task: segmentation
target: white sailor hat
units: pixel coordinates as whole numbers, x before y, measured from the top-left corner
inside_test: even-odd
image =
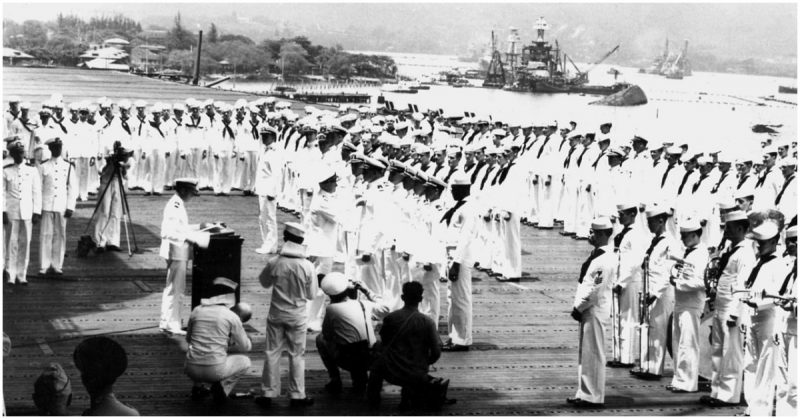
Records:
[[[339,118],[340,122],[352,122],[357,120],[358,118],[356,114],[352,113],[348,113],[344,115],[343,115]]]
[[[763,155],[772,154],[776,154],[778,153],[778,149],[776,146],[772,145],[765,147],[762,149],[762,153]]]
[[[645,213],[647,218],[652,218],[664,214],[668,214],[668,210],[665,206],[657,204],[648,205]]]
[[[180,186],[190,186],[196,189],[199,182],[198,178],[193,178],[185,177],[183,178],[179,178],[174,180],[174,185],[176,188]]]
[[[324,165],[320,165],[322,166],[318,172],[316,177],[318,185],[326,182],[333,181],[335,182],[338,178],[336,173],[331,167]]]
[[[412,115],[412,118],[417,121],[421,121],[424,119],[424,115],[422,113],[418,112],[414,112]]]
[[[52,137],[45,140],[44,143],[46,145],[58,143],[59,144],[63,144],[61,139],[58,137]]]
[[[275,108],[278,109],[284,109],[289,108],[291,107],[291,103],[286,101],[280,101],[276,103],[275,104]]]
[[[753,228],[749,236],[751,238],[758,241],[762,241],[769,240],[775,237],[779,234],[779,229],[777,225],[773,220],[767,219],[762,224],[757,227]]]
[[[162,104],[160,103],[154,103],[150,110],[152,114],[153,113],[161,113],[163,110]]]
[[[450,180],[450,185],[471,185],[471,179],[465,172],[461,171],[456,171],[453,175]]]
[[[202,102],[202,106],[205,107],[214,106],[215,103],[213,99],[206,99],[206,100]]]
[[[97,103],[102,107],[110,107],[112,104],[111,100],[106,97],[100,97],[99,99],[98,97]]]
[[[338,111],[344,113],[342,112],[347,112],[349,108],[347,105],[343,104],[341,104],[338,109]]]
[[[408,121],[397,121],[394,125],[396,131],[397,131],[410,128],[409,127],[409,125]]]
[[[751,155],[747,154],[749,155],[743,155],[736,159],[734,163],[738,165],[738,164],[753,163],[753,159]]]
[[[613,147],[608,151],[607,156],[610,157],[615,157],[613,156],[620,157],[624,157],[626,154],[624,150],[619,147]]]
[[[398,145],[401,147],[410,147],[413,143],[410,136],[407,135],[403,137],[400,137],[398,141]]]
[[[739,210],[735,210],[725,214],[724,219],[725,223],[730,222],[738,221],[747,220],[747,214],[743,211]]]
[[[678,146],[673,145],[666,148],[666,153],[669,154],[677,154],[679,155],[683,153],[683,150]]]
[[[269,133],[273,134],[277,136],[278,132],[275,128],[267,124],[261,124],[259,127],[259,132],[261,135]]]
[[[88,107],[89,114],[90,113],[95,113],[99,110],[98,109],[97,105],[93,104],[90,104]]]
[[[173,103],[172,108],[173,111],[184,111],[185,107],[185,105],[181,103],[175,102],[177,103]]]
[[[237,109],[241,109],[246,107],[247,105],[247,101],[244,99],[238,99],[234,104],[234,108]]]
[[[496,129],[492,131],[492,135],[497,136],[505,137],[507,134],[505,130],[503,129]]]
[[[8,103],[19,103],[21,100],[19,96],[13,95],[8,98]]]
[[[418,154],[426,154],[431,152],[431,150],[427,145],[420,143],[415,143],[413,146],[413,152],[417,153]]]
[[[320,287],[325,294],[329,296],[335,296],[341,294],[347,290],[349,285],[348,281],[343,273],[337,272],[331,272],[324,276],[320,283]]]
[[[751,187],[741,187],[743,188],[737,190],[734,194],[734,198],[737,199],[743,199],[749,197],[754,197],[755,193],[754,189]]]
[[[50,98],[53,102],[62,103],[63,101],[63,94],[59,93],[53,93]]]
[[[222,277],[218,277],[213,280],[213,285],[217,285],[224,286],[231,289],[232,292],[236,290],[238,288],[238,284],[234,281],[228,278]]]
[[[6,149],[10,151],[13,149],[20,149],[24,151],[25,147],[18,135],[15,135],[5,138],[6,144]]]
[[[498,155],[503,153],[503,150],[500,148],[492,146],[488,146],[490,147],[487,147],[486,154],[489,155]]]
[[[434,153],[438,152],[442,152],[446,150],[447,146],[447,144],[443,141],[438,141],[432,144],[431,143],[431,148]]]
[[[39,111],[38,113],[41,115],[44,114],[50,115],[51,113],[51,112],[48,108],[44,107],[42,107]]]
[[[617,211],[623,211],[628,210],[634,208],[638,208],[639,205],[636,202],[628,200],[623,202],[616,205]]]
[[[134,107],[137,108],[144,108],[147,106],[147,102],[143,100],[139,99],[134,102]]]
[[[795,225],[793,225],[786,230],[786,237],[787,239],[792,238],[796,238],[797,236],[797,226]]]
[[[22,102],[19,106],[20,109],[28,109],[28,111],[31,107],[31,103],[29,102]]]
[[[252,104],[248,106],[247,109],[251,114],[256,114],[260,113],[260,110],[257,105],[253,104]]]
[[[792,157],[788,157],[783,159],[780,162],[780,167],[793,167],[797,165],[797,160]]]
[[[719,208],[722,213],[726,212],[739,207],[731,200],[725,200],[718,203]]]
[[[680,233],[694,232],[702,229],[702,227],[699,220],[695,218],[687,218],[680,223]]]
[[[262,98],[262,103],[266,104],[275,103],[276,99],[275,97],[269,96],[271,97]]]
[[[608,217],[601,216],[594,219],[591,224],[591,230],[608,230],[613,229],[613,225]]]
[[[296,222],[286,222],[285,225],[284,231],[298,237],[304,237],[306,232],[305,228],[300,224]]]
[[[64,107],[64,105],[62,101],[53,99],[50,99],[49,104],[50,107],[54,109],[63,109]],[[130,106],[131,105],[128,105],[128,109]]]
[[[721,164],[726,163],[733,163],[734,159],[732,158],[731,153],[725,151],[721,151],[717,156],[717,162]]]
[[[126,99],[124,99],[118,102],[118,107],[121,109],[130,109],[131,105],[130,101]]]
[[[357,109],[359,113],[370,113],[370,108],[366,106],[360,106],[362,107],[358,107]]]

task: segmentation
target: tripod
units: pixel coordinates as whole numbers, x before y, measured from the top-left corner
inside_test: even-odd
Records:
[[[123,224],[125,231],[127,248],[129,257],[136,253],[141,253],[138,247],[130,215],[130,211],[127,196],[122,179],[121,166],[114,155],[108,158],[109,164],[112,165],[112,172],[111,176],[98,197],[98,201],[90,218],[84,233],[88,230],[96,216],[99,209],[111,185],[116,182],[120,192],[122,210]],[[111,219],[110,216],[103,228],[103,232],[107,229]],[[133,242],[133,250],[131,247],[131,237]]]

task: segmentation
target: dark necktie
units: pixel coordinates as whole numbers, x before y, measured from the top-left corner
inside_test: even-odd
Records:
[[[503,173],[505,169],[505,167],[500,167],[495,175],[492,180],[491,184],[492,186],[496,185],[499,179]]]
[[[701,175],[701,176],[697,182],[693,185],[692,189],[692,193],[695,193],[699,188],[703,180],[709,176],[706,175]]]
[[[161,130],[160,129],[160,125],[156,124],[153,122],[150,123],[151,127],[155,128],[161,136],[163,138],[164,136]],[[141,127],[140,128],[141,130]]]
[[[596,169],[598,164],[601,159],[601,158],[605,156],[605,152],[601,152],[598,156],[594,163],[592,165],[593,168]]]
[[[580,167],[582,162],[582,159],[585,154],[588,150],[590,148],[586,147],[585,147],[579,156],[577,160],[577,164],[579,168]]]
[[[182,120],[174,118],[173,119],[175,122],[178,127],[179,125],[179,127],[183,125],[182,122]]]
[[[765,170],[763,175],[759,178],[756,184],[756,188],[761,187],[763,186],[765,182],[767,177],[771,171],[771,169],[766,169],[768,170]]]
[[[60,119],[53,118],[54,122],[59,125],[64,134],[67,134],[68,132],[66,128],[63,124],[64,118]]]
[[[235,139],[235,136],[232,129],[229,124],[230,123],[224,123],[223,134],[223,138],[227,137],[226,136],[226,135],[231,139]]]
[[[593,250],[588,259],[582,264],[579,278],[578,283],[582,283],[584,276],[585,276],[592,261],[606,252],[602,249],[598,248]]]
[[[659,162],[658,160],[653,160],[653,164],[652,162],[654,168],[657,167],[657,166]]]
[[[624,237],[632,228],[628,226],[625,226],[622,231],[614,237],[614,243],[615,249],[619,249],[624,238]]]
[[[145,122],[145,119],[141,118],[139,118],[140,123],[138,129],[138,131],[137,135],[141,136],[141,131]]]
[[[482,190],[484,188],[486,181],[487,183],[488,178],[491,173],[492,167],[488,167],[484,177],[481,183],[480,189]]]
[[[471,179],[471,184],[475,184],[476,182],[477,176],[479,172],[486,163],[485,162],[479,162],[476,167],[472,174]],[[426,169],[420,169],[424,171]]]
[[[121,119],[121,125],[128,135],[131,135],[131,132],[129,124],[128,124],[126,119]]]
[[[448,173],[443,180],[446,183],[448,183],[450,178],[452,175],[456,170],[456,168],[451,168]]]
[[[794,175],[791,176],[785,180],[784,184],[781,190],[777,196],[774,203],[777,205],[779,204],[784,193],[791,182],[794,178]]]
[[[680,195],[689,177],[693,172],[694,171],[687,171],[684,176],[678,190],[678,195]]]
[[[512,162],[505,168],[499,178],[498,182],[501,184],[504,182],[510,170],[510,168],[515,164]]]
[[[255,140],[259,140],[260,138],[258,127],[259,124],[257,120],[256,122],[250,121],[251,127],[251,134]]]
[[[745,175],[740,179],[738,184],[737,186],[737,190],[741,189],[741,188],[745,182],[746,182],[749,177],[749,175]]]
[[[560,152],[562,149],[564,144],[568,142],[567,141],[566,139],[562,139],[561,143],[560,143],[558,151]]]
[[[443,167],[443,164],[437,164],[437,165],[433,173],[434,178]]]
[[[669,164],[662,177],[661,186],[661,188],[663,188],[667,179],[669,172],[673,169],[675,165],[673,164]]]
[[[549,136],[547,136],[544,141],[538,153],[537,154],[537,159],[541,157],[542,154],[544,149],[549,141],[551,137]]]
[[[24,120],[20,118],[21,119],[19,119],[23,127],[30,133],[32,132],[31,128],[28,127],[28,120]]]
[[[467,202],[466,200],[461,200],[456,203],[453,208],[452,208],[445,212],[445,213],[440,221],[441,222],[445,222],[449,226],[451,222],[453,216],[457,210]]]
[[[107,124],[102,128],[105,129],[107,128],[112,124],[113,120],[113,116],[111,119],[107,119]]]
[[[712,194],[716,194],[721,184],[727,176],[728,172],[726,172],[722,174],[719,180],[715,186],[713,187],[711,192]]]
[[[287,131],[289,131],[290,127],[291,126],[287,125],[282,128],[280,135],[281,135],[284,140],[285,145],[285,149],[288,148],[291,135],[286,135]]]
[[[772,254],[765,257],[760,258],[757,264],[751,272],[745,284],[745,289],[750,289],[754,283],[762,266],[772,260],[776,258],[776,255]]]
[[[569,167],[570,160],[571,156],[577,147],[571,147],[565,160],[563,166],[565,169]]]
[[[779,295],[785,295],[789,290],[793,284],[796,279],[797,273],[797,265],[795,262],[791,271],[786,277],[779,291]]]
[[[684,259],[696,249],[696,245],[695,247],[691,247],[686,249],[684,255]]]
[[[464,171],[467,172],[473,167],[475,166],[475,163],[473,163],[469,165],[465,165],[464,167]]]
[[[738,249],[743,246],[733,246],[722,254],[719,261],[718,277],[717,279],[721,276],[725,269],[731,257]]]
[[[662,235],[653,238],[649,247],[646,252],[646,256],[644,260],[642,265],[643,269],[647,269],[645,262],[648,260],[657,244],[666,237]]]

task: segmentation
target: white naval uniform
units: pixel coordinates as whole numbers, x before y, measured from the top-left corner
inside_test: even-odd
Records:
[[[260,123],[256,122],[254,125],[252,121],[244,121],[241,126],[240,130],[237,134],[237,143],[236,147],[238,151],[238,174],[235,178],[235,183],[240,190],[254,192],[254,184],[256,176],[258,159],[258,151],[261,147],[260,133],[259,132]]]
[[[22,283],[26,282],[27,271],[30,255],[30,246],[32,230],[32,218],[34,214],[41,214],[42,206],[41,180],[37,169],[23,163],[7,165],[3,170],[4,200],[3,211],[9,219],[9,224],[4,225],[5,237],[5,268],[9,275],[9,284],[16,280]]]
[[[744,394],[748,405],[747,412],[752,416],[769,416],[772,412],[780,356],[778,344],[775,339],[776,329],[779,323],[778,308],[773,304],[773,300],[760,298],[761,292],[765,291],[769,294],[776,295],[788,271],[786,264],[777,254],[771,254],[772,258],[767,262],[764,256],[759,259],[748,278],[748,282],[753,278],[752,284],[746,284],[746,288],[752,291],[750,301],[757,305],[757,309],[753,309],[743,304],[744,315],[749,315],[749,326],[745,350]],[[758,268],[763,259],[765,262]]]
[[[332,271],[338,236],[338,219],[341,212],[338,196],[324,191],[319,191],[312,199],[309,216],[304,222],[307,233],[305,243],[307,243],[307,255],[316,258],[315,268],[318,275],[326,275]],[[314,330],[321,330],[326,300],[326,294],[320,289],[313,297],[311,304],[307,304],[308,312],[308,328]]]
[[[147,156],[147,150],[142,148],[148,141],[148,131],[149,123],[146,114],[142,119],[138,115],[134,115],[130,124],[131,132],[132,130],[131,142],[129,150],[134,152],[130,161],[130,167],[127,174],[128,184],[128,188],[137,188],[142,186],[145,175],[145,164]],[[142,156],[144,153],[144,159]]]
[[[160,121],[158,126],[154,126],[149,120],[146,127],[147,135],[142,138],[141,151],[147,157],[140,161],[142,169],[140,172],[140,181],[139,186],[143,188],[146,193],[152,193],[161,194],[165,183],[166,157],[166,153],[170,150],[169,145],[171,140],[168,135],[168,127],[164,123]]]
[[[775,207],[774,202],[783,185],[784,178],[777,164],[772,167],[764,170],[757,178],[755,185],[755,193],[753,205],[753,209],[760,210],[770,209]]]
[[[447,255],[445,243],[446,227],[441,221],[444,211],[441,199],[433,202],[426,201],[420,210],[420,219],[422,226],[420,240],[417,246],[423,246],[418,251],[415,260],[418,265],[422,265],[422,269],[414,271],[415,280],[423,285],[423,299],[419,305],[420,312],[428,316],[438,325],[440,313],[440,299],[439,280],[445,273]],[[429,266],[431,270],[424,270],[425,265]]]
[[[663,371],[666,352],[668,320],[674,305],[674,291],[669,282],[670,270],[674,263],[669,259],[677,247],[666,232],[653,238],[654,242],[659,237],[657,244],[653,248],[649,256],[645,255],[645,273],[649,294],[657,298],[648,308],[650,319],[648,331],[649,339],[642,342],[640,350],[640,358],[645,372],[657,375],[663,375]]]
[[[159,327],[167,330],[180,331],[182,326],[182,316],[183,300],[185,289],[186,271],[191,255],[191,250],[188,242],[192,228],[189,226],[187,213],[183,201],[178,194],[174,194],[167,203],[164,210],[161,228],[161,237],[160,256],[167,261],[167,271],[166,284],[162,296],[161,313]]]
[[[258,168],[254,185],[255,191],[259,199],[259,226],[262,240],[261,249],[265,250],[269,253],[273,253],[278,245],[277,224],[277,195],[279,191],[280,171],[283,166],[283,161],[274,143],[267,147],[262,145],[257,166]]]
[[[541,228],[548,228],[553,227],[557,202],[557,197],[554,193],[555,188],[553,187],[552,182],[558,181],[555,178],[558,172],[557,167],[558,161],[553,161],[557,153],[558,143],[557,134],[554,133],[540,141],[540,146],[536,154],[536,166],[539,168],[538,173],[539,179],[537,184],[534,188],[537,194],[538,212],[537,211],[538,225]],[[548,177],[551,177],[551,183],[547,184]]]
[[[179,120],[174,117],[162,122],[162,131],[165,134],[166,140],[162,150],[164,154],[165,162],[165,166],[163,180],[163,186],[173,186],[175,179],[179,178],[178,171],[180,156],[180,138],[183,134],[184,129],[183,122],[183,117]]]
[[[592,143],[585,148],[578,157],[578,188],[577,215],[575,223],[576,232],[576,236],[582,238],[588,238],[590,230],[590,226],[593,215],[594,200],[593,197],[594,191],[591,189],[595,183],[595,171],[592,166],[596,159],[599,153],[599,148],[596,143]]]
[[[462,205],[454,211],[448,226],[447,249],[452,261],[460,265],[456,281],[450,283],[451,291],[451,298],[448,319],[448,330],[449,338],[454,345],[468,346],[472,344],[472,271],[473,263],[478,252],[477,245],[476,229],[479,215],[470,197],[467,197]]]
[[[64,215],[66,210],[74,211],[78,192],[77,179],[73,165],[65,159],[59,157],[47,160],[39,166],[39,172],[42,182],[42,222],[40,228],[40,273],[44,273],[51,267],[57,272],[61,272],[65,253],[66,225],[67,221]]]
[[[236,131],[234,121],[228,121],[227,126],[224,121],[220,121],[215,130],[212,130],[207,133],[210,137],[210,146],[213,154],[212,167],[213,172],[212,179],[212,185],[215,193],[230,194],[233,184],[233,178],[235,166],[235,139]]]
[[[620,243],[617,255],[618,259],[618,274],[612,288],[620,285],[622,289],[619,295],[618,315],[620,316],[619,344],[620,352],[620,362],[624,364],[634,364],[638,351],[636,339],[636,327],[638,323],[638,294],[641,290],[642,272],[642,261],[644,257],[644,253],[648,245],[650,235],[642,231],[635,221],[628,229],[624,228],[614,239]]]
[[[697,389],[700,359],[700,320],[705,304],[705,287],[703,276],[708,260],[708,251],[699,244],[695,247],[687,250],[688,254],[684,254],[685,264],[679,277],[675,279],[674,291],[675,295],[675,305],[672,329],[672,343],[674,358],[674,373],[671,385],[676,388],[694,393]]]
[[[605,338],[604,329],[607,323],[610,312],[611,284],[616,275],[617,263],[612,246],[607,245],[595,249],[587,260],[588,265],[584,275],[580,278],[573,304],[574,309],[581,313],[579,329],[580,334],[578,368],[578,387],[575,397],[582,400],[593,403],[604,403],[606,374]]]
[[[560,208],[558,214],[564,220],[563,229],[565,233],[576,233],[576,221],[578,214],[578,202],[579,172],[577,160],[583,151],[584,147],[580,144],[576,144],[567,154],[564,161],[563,179]]]
[[[782,347],[782,357],[779,367],[778,387],[776,397],[776,416],[782,416],[797,417],[797,315],[796,310],[792,312],[782,311],[783,320],[781,330],[783,336]],[[784,258],[791,272],[787,276],[781,288],[784,297],[797,297],[798,293],[797,272],[797,261],[795,257],[789,256]]]
[[[182,143],[181,149],[183,164],[181,176],[194,178],[202,180],[199,187],[204,187],[208,185],[202,182],[208,179],[204,171],[207,166],[208,156],[207,143],[205,138],[206,132],[209,126],[208,120],[200,113],[195,118],[191,114],[185,117],[184,128],[184,137],[178,141]],[[206,157],[202,157],[205,151]],[[200,178],[205,176],[205,179]]]
[[[729,403],[739,403],[742,389],[743,353],[743,336],[739,329],[741,307],[740,296],[732,293],[735,289],[743,289],[746,280],[755,264],[755,255],[752,250],[753,244],[746,239],[732,247],[727,248],[722,257],[729,252],[728,261],[724,266],[720,265],[721,273],[717,286],[716,297],[714,303],[714,317],[712,321],[712,347],[711,362],[712,366],[711,385],[711,397]],[[729,320],[734,323],[732,327],[728,325]],[[721,259],[720,264],[725,261]]]
[[[787,222],[788,223],[792,218],[797,216],[797,187],[796,174],[792,174],[789,179],[785,179],[774,202],[775,206],[784,216]]]

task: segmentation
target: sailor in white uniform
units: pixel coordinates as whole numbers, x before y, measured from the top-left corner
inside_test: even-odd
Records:
[[[45,140],[51,156],[48,160],[43,161],[39,167],[39,172],[42,182],[42,223],[40,227],[40,275],[52,274],[61,275],[65,252],[66,230],[66,219],[71,217],[75,209],[78,192],[77,178],[74,165],[62,157],[62,143],[59,137]]]
[[[12,285],[16,282],[27,286],[27,268],[30,256],[30,246],[32,230],[32,224],[37,223],[41,217],[42,205],[41,182],[38,170],[24,163],[24,144],[16,137],[10,137],[8,143],[7,148],[13,163],[5,166],[3,170],[3,177],[4,193],[3,222],[5,234],[5,268],[7,275],[7,283]]]

